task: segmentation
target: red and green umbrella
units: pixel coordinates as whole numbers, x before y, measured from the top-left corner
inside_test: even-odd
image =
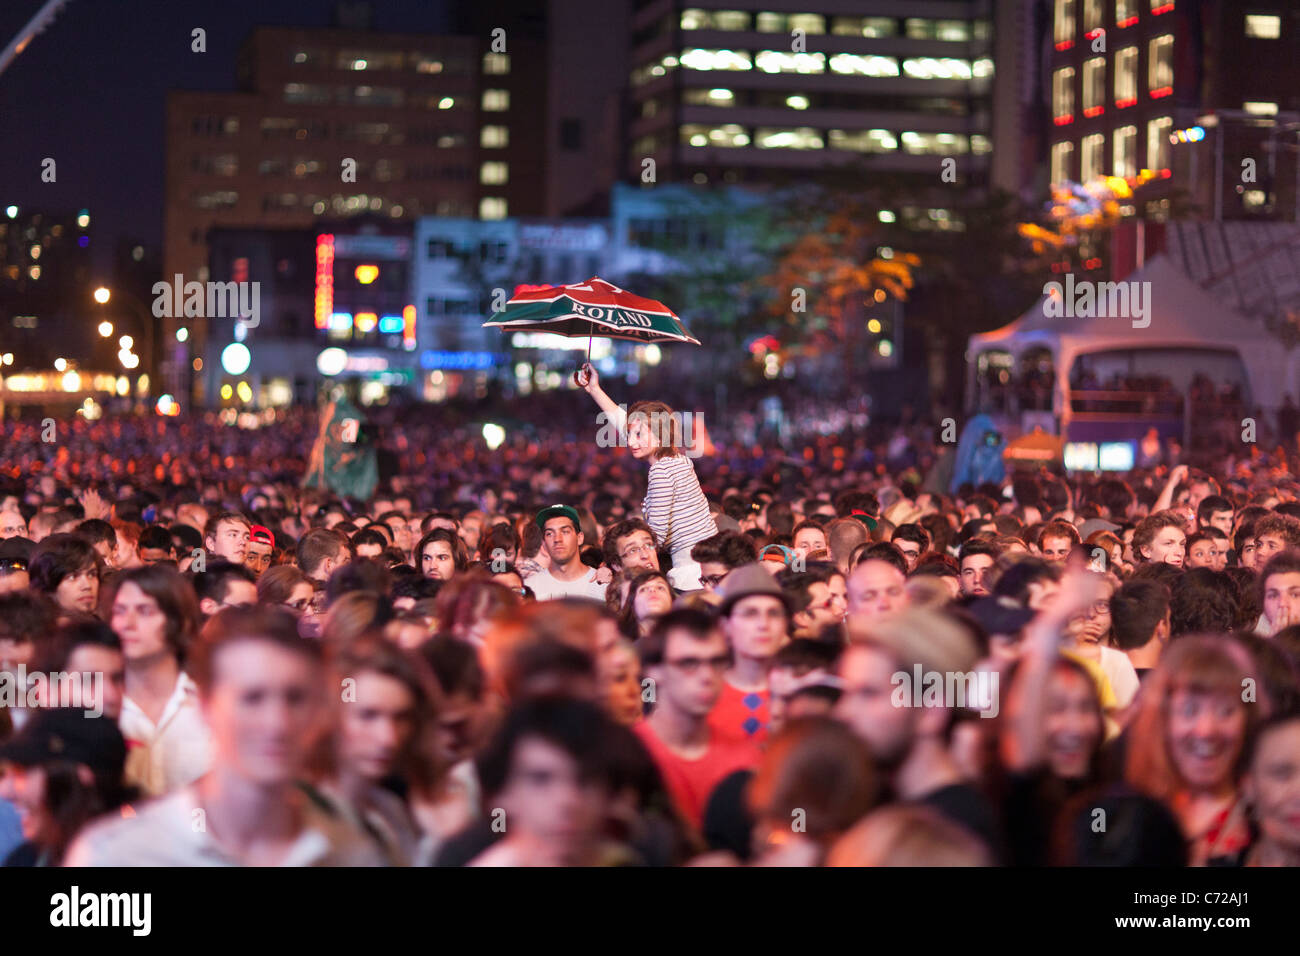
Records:
[[[676,314],[661,302],[635,295],[594,276],[585,282],[558,286],[519,286],[503,310],[484,323],[484,327],[550,332],[568,337],[593,336],[597,335],[645,343],[678,342],[701,344],[685,328]]]

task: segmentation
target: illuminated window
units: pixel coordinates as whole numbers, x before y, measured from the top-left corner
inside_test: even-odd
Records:
[[[484,220],[499,220],[507,217],[507,200],[499,197],[485,197],[480,200],[479,207],[479,219]]]
[[[756,15],[756,28],[758,32],[771,33],[787,33],[787,15],[782,13],[761,12]]]
[[[508,163],[493,161],[482,163],[480,169],[480,183],[486,185],[500,185],[508,182]]]
[[[480,137],[480,145],[484,148],[503,148],[508,145],[509,137],[508,126],[486,125],[481,128]]]
[[[1083,112],[1086,117],[1091,117],[1101,114],[1104,110],[1106,92],[1105,75],[1105,57],[1095,57],[1084,62],[1083,69],[1083,89],[1082,94]]]
[[[1171,117],[1163,117],[1149,121],[1147,128],[1147,168],[1154,170],[1162,170],[1170,167],[1170,146],[1169,137],[1173,122]]]
[[[754,142],[759,148],[776,149],[821,149],[825,145],[819,131],[808,127],[786,128],[759,127],[755,132]]]
[[[1281,17],[1277,15],[1258,15],[1246,14],[1245,19],[1245,36],[1253,38],[1276,39],[1280,38],[1281,24]]]
[[[1138,93],[1138,47],[1132,46],[1117,51],[1115,58],[1115,105],[1120,108],[1125,108],[1136,104]]]
[[[741,11],[708,11],[696,8],[688,8],[681,11],[680,26],[682,30],[695,30],[708,29],[730,31],[744,31],[750,28],[750,13]]]
[[[825,56],[821,53],[788,53],[776,51],[762,51],[756,54],[754,63],[758,70],[768,73],[787,73],[818,74],[825,72]]]
[[[972,153],[979,155],[986,155],[992,151],[992,146],[991,141],[987,136],[980,134],[973,134],[970,138],[970,144]]]
[[[790,30],[801,30],[807,35],[820,35],[826,32],[825,16],[817,14],[807,14],[798,13],[789,15],[788,24]]]
[[[971,23],[961,20],[940,20],[935,22],[934,38],[941,41],[952,42],[965,42],[971,40]]]
[[[1058,49],[1064,49],[1073,44],[1075,31],[1076,0],[1055,0],[1054,17],[1054,40]]]
[[[832,18],[832,27],[831,32],[835,35],[875,38],[895,37],[897,30],[897,21],[891,17],[854,17],[838,16]]]
[[[486,75],[505,75],[510,73],[510,58],[508,54],[494,53],[486,53],[483,58],[483,73]]]
[[[909,77],[919,79],[957,79],[970,80],[974,75],[972,64],[965,59],[923,57],[905,59],[902,64],[902,72]],[[984,63],[990,64],[991,60]]]
[[[729,107],[734,106],[736,101],[734,92],[728,89],[720,88],[707,89],[701,88],[683,90],[683,102],[688,105],[695,105]]]
[[[1275,116],[1278,112],[1278,103],[1274,102],[1258,101],[1247,101],[1243,103],[1243,110],[1253,115],[1268,116]]]
[[[1088,183],[1104,175],[1104,160],[1105,138],[1104,134],[1096,133],[1083,137],[1081,144],[1080,157],[1080,182]]]
[[[1148,86],[1150,94],[1154,97],[1166,96],[1172,93],[1173,83],[1173,35],[1166,35],[1151,39],[1149,46]]]
[[[1137,126],[1127,126],[1114,130],[1112,148],[1112,174],[1119,177],[1129,178],[1137,175]]]
[[[829,59],[829,66],[832,72],[844,75],[861,75],[877,77],[899,76],[899,67],[897,58],[881,56],[841,53],[832,55]]]
[[[946,133],[923,133],[910,131],[901,133],[900,138],[904,152],[912,154],[933,154],[948,155],[968,152],[968,141],[965,135]]]
[[[963,20],[935,20],[919,18],[910,18],[904,21],[904,31],[906,36],[911,39],[938,40],[952,42],[965,42],[971,40],[971,23]]]
[[[684,144],[699,147],[723,147],[732,148],[748,146],[751,141],[744,128],[737,124],[725,124],[714,126],[703,124],[683,124],[679,130],[680,141]]]
[[[1150,0],[1150,10],[1152,14],[1162,14],[1171,11],[1175,8],[1175,0]]]
[[[1054,143],[1051,148],[1050,179],[1052,185],[1071,180],[1071,166],[1074,149],[1073,143],[1069,142]]]
[[[897,140],[892,132],[880,129],[857,131],[848,131],[832,129],[828,131],[830,148],[857,152],[876,153],[892,151],[898,148]]]
[[[1054,122],[1059,126],[1073,121],[1074,105],[1074,82],[1075,70],[1069,66],[1056,70],[1053,74],[1052,99]]]
[[[1083,28],[1084,32],[1090,32],[1103,26],[1103,0],[1084,0],[1083,13]]]
[[[1122,28],[1130,26],[1137,22],[1138,18],[1137,5],[1139,0],[1116,0],[1115,9],[1116,26]]]
[[[1263,190],[1252,189],[1244,191],[1242,197],[1243,207],[1247,209],[1260,209],[1267,205],[1267,193]]]
[[[482,96],[482,109],[486,112],[501,112],[509,109],[509,91],[501,89],[485,89]]]
[[[704,71],[719,70],[728,70],[743,71],[751,69],[750,53],[725,50],[712,50],[693,48],[688,48],[681,53],[680,64],[687,69]]]

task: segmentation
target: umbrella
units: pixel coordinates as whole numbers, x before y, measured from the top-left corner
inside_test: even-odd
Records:
[[[632,294],[604,280],[594,277],[584,282],[557,286],[519,286],[502,311],[484,323],[484,327],[515,328],[551,332],[568,337],[589,336],[588,360],[590,356],[590,338],[599,335],[644,343],[681,342],[700,344],[684,327],[675,313],[661,302]]]

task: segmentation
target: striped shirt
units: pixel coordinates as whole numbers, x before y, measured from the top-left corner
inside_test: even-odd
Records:
[[[647,491],[642,510],[646,522],[654,533],[662,548],[672,554],[689,548],[699,541],[718,533],[690,458],[680,454],[657,459],[650,465]]]

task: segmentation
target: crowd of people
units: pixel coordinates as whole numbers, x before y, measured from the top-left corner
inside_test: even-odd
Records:
[[[604,412],[618,408],[625,447],[605,448],[563,430],[527,432],[490,452],[469,422],[394,422],[384,437],[393,459],[370,500],[350,500],[300,482],[316,423],[303,411],[258,429],[141,418],[75,424],[51,443],[37,426],[11,425],[0,466],[0,857],[9,865],[799,865],[1293,865],[1300,862],[1300,484],[1280,454],[1090,478],[1040,471],[949,494],[924,482],[934,449],[917,449],[904,470],[863,435],[812,435],[800,454],[718,441],[710,456],[689,457],[658,402],[616,407],[593,374],[581,384]]]

